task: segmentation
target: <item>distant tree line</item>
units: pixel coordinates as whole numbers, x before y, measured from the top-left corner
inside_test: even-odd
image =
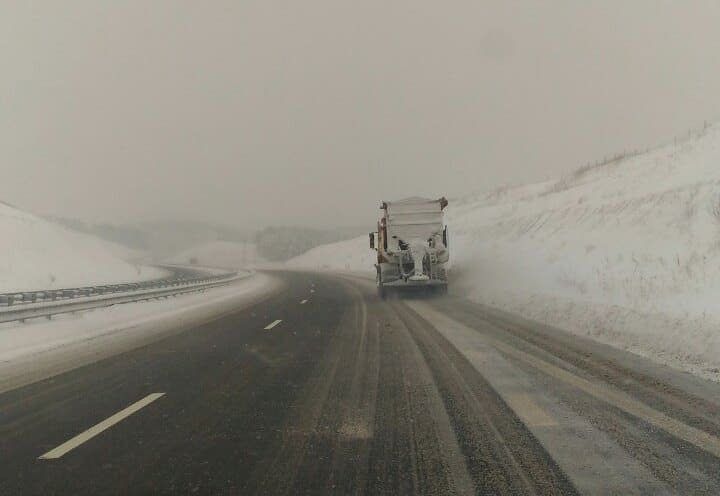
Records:
[[[155,253],[157,255],[167,256],[195,245],[210,241],[221,241],[240,242],[252,239],[252,235],[250,231],[237,228],[200,222],[180,221],[157,221],[135,224],[89,223],[75,219],[52,216],[48,216],[48,220],[61,224],[71,229],[138,250]]]
[[[106,223],[94,224],[90,224],[79,220],[57,217],[48,217],[49,220],[63,225],[73,230],[87,234],[138,250],[146,250],[148,247],[146,231],[137,227],[126,225],[118,225]]]
[[[259,256],[271,261],[283,261],[303,253],[317,246],[354,237],[363,232],[361,228],[344,228],[325,230],[310,228],[286,226],[268,227],[256,233],[255,240]]]
[[[187,248],[209,241],[245,242],[251,240],[253,236],[250,231],[233,227],[215,225],[198,222],[168,221],[151,222],[134,225],[101,223],[93,224],[74,219],[58,217],[48,217],[49,220],[59,223],[73,230],[88,234],[135,249],[165,256],[174,254]],[[319,245],[351,238],[359,235],[364,232],[365,227],[348,227],[323,230],[314,228],[286,226],[267,227],[254,234],[255,241],[259,255],[268,260],[275,261],[283,261],[303,253]]]

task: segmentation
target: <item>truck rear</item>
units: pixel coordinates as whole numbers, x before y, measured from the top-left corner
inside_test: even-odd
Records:
[[[381,206],[381,215],[376,232],[370,233],[370,248],[377,250],[376,281],[379,295],[384,298],[388,288],[427,288],[446,293],[448,284],[447,265],[449,260],[448,231],[444,223],[444,210],[448,203],[444,197],[436,200],[416,197],[396,201],[384,201]]]

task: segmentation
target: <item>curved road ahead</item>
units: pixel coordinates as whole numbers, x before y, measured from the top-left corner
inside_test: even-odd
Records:
[[[716,384],[652,364],[638,357],[471,303],[458,296],[378,300],[370,283],[349,277],[296,273],[277,273],[282,289],[254,304],[151,344],[0,395],[0,494],[74,495],[85,494],[371,494],[720,494],[720,389]]]

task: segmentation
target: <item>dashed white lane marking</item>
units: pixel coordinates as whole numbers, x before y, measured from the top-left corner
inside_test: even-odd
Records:
[[[264,328],[264,330],[268,330],[272,329],[276,326],[282,322],[282,320],[275,320],[275,321],[271,323]]]
[[[57,459],[116,424],[163,396],[166,393],[152,393],[92,427],[39,457],[44,460],[51,459]]]
[[[300,303],[301,305],[306,304],[308,300],[306,299],[302,300]]]
[[[311,288],[310,293],[314,293],[315,291],[316,290],[312,289]]]

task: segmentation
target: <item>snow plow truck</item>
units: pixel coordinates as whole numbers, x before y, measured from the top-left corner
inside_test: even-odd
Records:
[[[448,235],[447,227],[444,223],[444,209],[449,203],[444,197],[436,200],[416,197],[395,201],[383,201],[380,208],[382,212],[376,231],[369,234],[370,248],[377,251],[376,280],[378,293],[381,298],[385,298],[388,290],[398,288],[426,288],[442,293],[447,291],[448,283],[447,264],[449,260]]]

